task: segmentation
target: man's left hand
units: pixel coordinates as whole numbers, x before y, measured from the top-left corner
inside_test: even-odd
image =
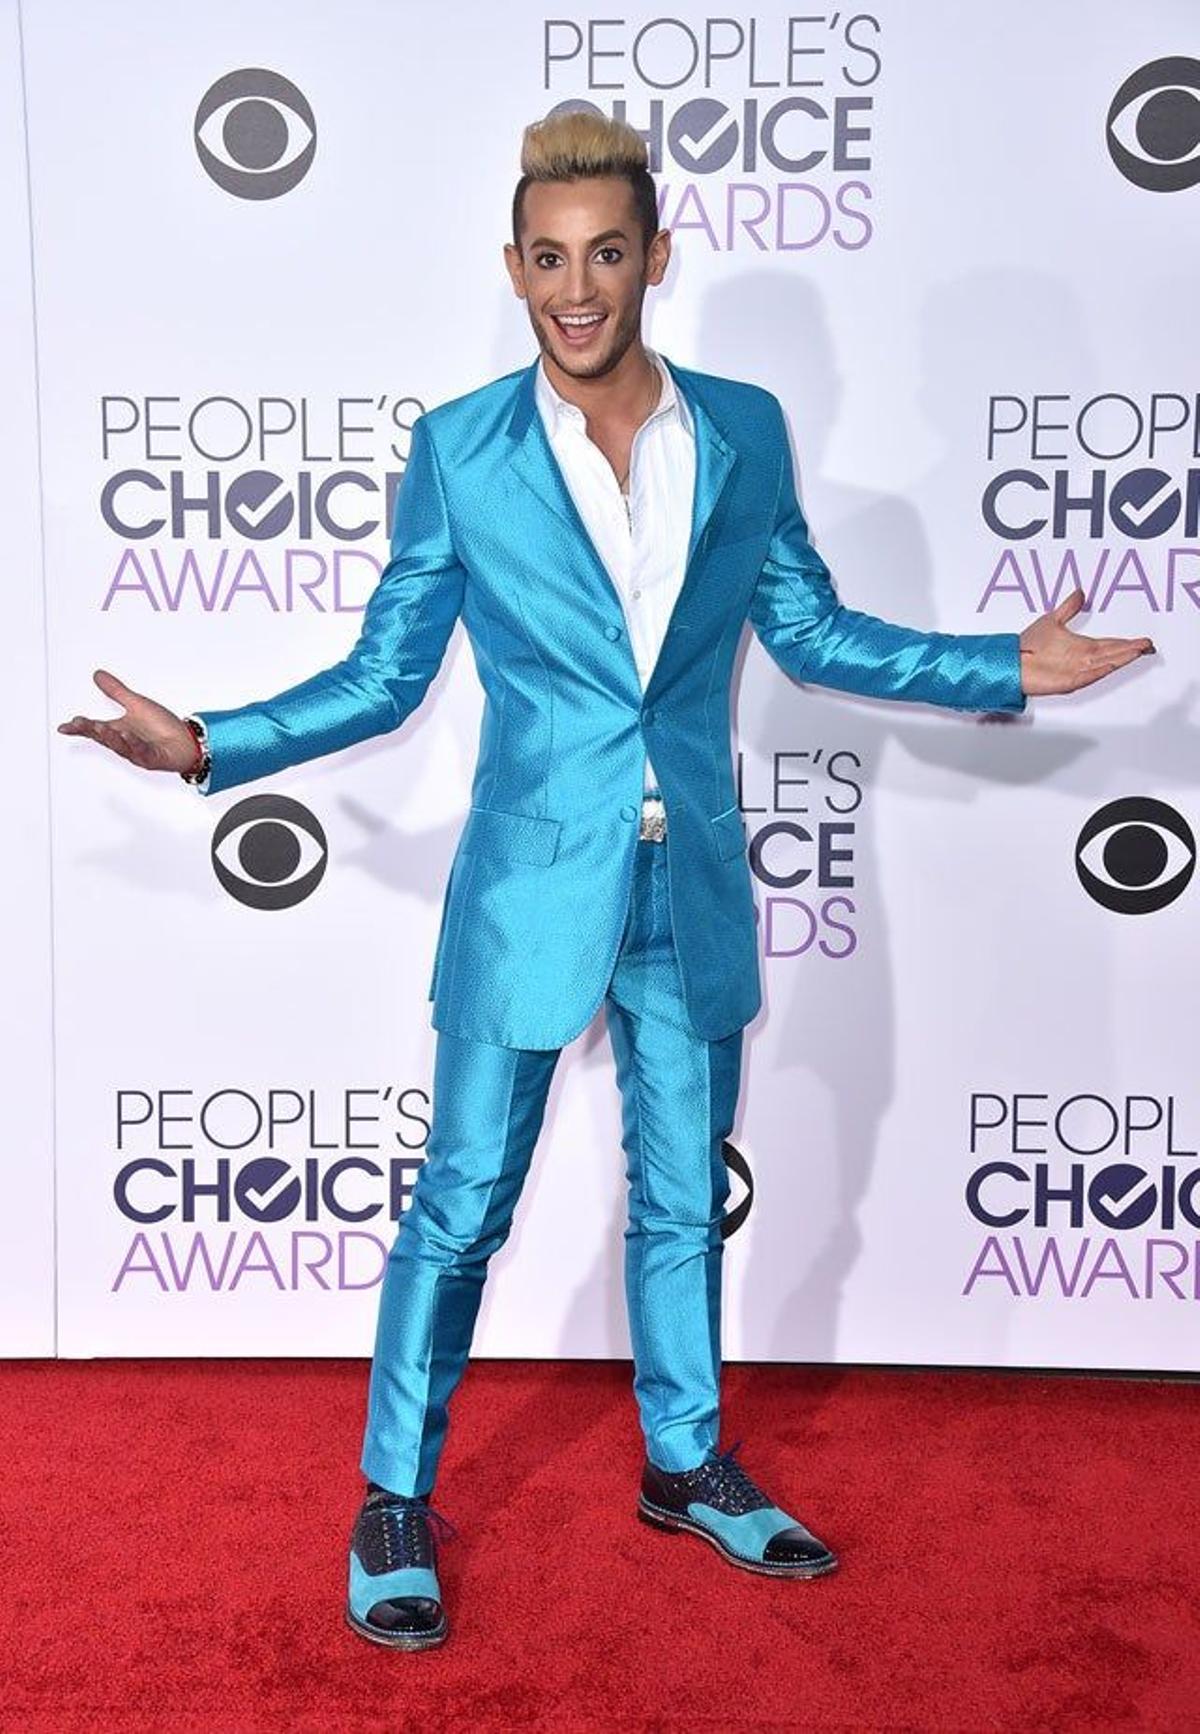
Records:
[[[1149,638],[1090,637],[1069,630],[1066,624],[1084,605],[1084,593],[1080,587],[1055,608],[1044,614],[1019,634],[1022,691],[1031,696],[1068,693],[1101,679],[1141,655],[1154,652],[1155,647]]]

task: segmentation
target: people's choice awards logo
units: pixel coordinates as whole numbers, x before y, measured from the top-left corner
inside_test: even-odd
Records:
[[[1144,914],[1159,911],[1177,899],[1189,883],[1195,867],[1196,845],[1192,830],[1181,814],[1165,803],[1148,797],[1130,796],[1106,804],[1090,817],[1079,833],[1075,853],[1075,867],[1082,886],[1093,899],[1107,909],[1124,914]]]
[[[262,794],[243,799],[223,815],[214,832],[211,847],[212,868],[224,889],[239,902],[253,909],[276,910],[294,907],[311,895],[323,877],[328,859],[328,845],[324,830],[314,814],[296,800],[276,794]]]
[[[200,101],[194,121],[194,143],[201,163],[210,178],[227,193],[248,200],[273,199],[292,191],[306,175],[315,156],[317,123],[305,95],[289,80],[265,68],[244,68],[227,74],[211,86]]]
[[[968,1101],[969,1165],[963,1196],[970,1221],[984,1232],[973,1248],[962,1295],[989,1294],[1028,1302],[1088,1301],[1093,1294],[1169,1304],[1200,1301],[1200,1153],[1192,1108],[1173,1094],[1135,1093],[1113,1097],[1081,1090],[1061,1099],[1042,1091],[972,1092]]]
[[[1169,192],[1184,190],[1200,184],[1200,61],[1182,56],[1160,58],[1136,70],[1120,87],[1112,101],[1106,121],[1107,147],[1115,165],[1130,182],[1146,191]]]
[[[244,1288],[278,1294],[319,1291],[332,1294],[369,1289],[381,1281],[396,1223],[409,1205],[429,1131],[430,1092],[423,1085],[352,1084],[341,1088],[223,1085],[202,1094],[180,1087],[130,1084],[117,1090],[111,1122],[116,1130],[112,1200],[121,1223],[135,1225],[113,1269],[112,1292],[235,1293]]]

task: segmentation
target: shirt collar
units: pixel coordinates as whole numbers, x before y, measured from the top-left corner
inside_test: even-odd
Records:
[[[582,426],[585,419],[582,411],[560,394],[547,375],[544,356],[539,357],[536,375],[536,393],[539,407],[548,427],[557,430],[561,423],[576,423]],[[675,417],[686,432],[692,434],[692,423],[690,411],[682,394],[678,392],[673,376],[659,353],[647,346],[646,352],[661,374],[662,386],[657,405],[646,421]]]

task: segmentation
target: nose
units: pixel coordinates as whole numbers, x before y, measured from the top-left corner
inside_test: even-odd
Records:
[[[565,296],[567,302],[572,308],[586,306],[591,299],[593,291],[592,277],[589,260],[585,258],[574,262],[568,261],[566,271]]]

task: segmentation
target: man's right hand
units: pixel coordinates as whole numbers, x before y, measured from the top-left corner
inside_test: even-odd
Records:
[[[106,696],[124,707],[124,715],[108,719],[94,719],[78,716],[57,725],[57,733],[88,736],[140,767],[152,770],[180,772],[191,769],[197,761],[198,751],[194,734],[185,722],[166,707],[128,687],[114,675],[103,669],[96,669],[93,676],[95,683]]]

